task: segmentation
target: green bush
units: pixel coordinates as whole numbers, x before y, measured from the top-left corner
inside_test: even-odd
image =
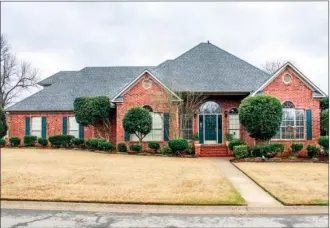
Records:
[[[127,147],[125,143],[118,143],[117,146],[117,150],[120,152],[127,152]]]
[[[193,134],[192,138],[194,141],[198,141],[199,139],[199,135],[200,134],[197,133]]]
[[[328,109],[321,111],[320,125],[322,133],[324,133],[326,135],[330,134],[329,133],[329,109]]]
[[[276,98],[271,96],[265,95],[259,95],[255,96],[244,98],[239,107],[239,118],[240,122],[250,134],[251,137],[257,140],[261,140],[264,142],[269,140],[276,135],[280,127],[282,119],[282,106],[280,101]]]
[[[249,146],[245,145],[237,145],[239,146],[234,146],[233,152],[234,150],[234,156],[239,159],[240,159],[244,158],[249,157]]]
[[[99,147],[99,143],[101,142],[105,142],[105,140],[101,138],[90,138],[92,139],[88,139],[87,138],[86,143],[87,148],[91,150],[100,149]]]
[[[257,157],[261,157],[264,154],[265,150],[265,145],[263,144],[257,144],[259,145],[254,145],[251,149],[251,156]]]
[[[78,138],[74,138],[71,140],[71,144],[76,147],[81,147],[85,144],[85,140],[83,139]]]
[[[53,135],[55,136],[50,136],[48,139],[48,140],[51,144],[52,146],[57,147],[61,147],[61,146],[66,148],[71,146],[71,140],[75,137],[71,135]]]
[[[303,143],[299,143],[293,142],[291,145],[291,150],[293,153],[297,153],[302,150],[302,149],[304,145]]]
[[[226,141],[230,141],[229,142],[233,140],[233,134],[229,133],[228,133],[226,135]]]
[[[329,146],[329,136],[320,136],[318,139],[318,144],[323,148],[325,153],[328,154]]]
[[[160,150],[161,154],[165,154],[163,155],[168,154],[172,153],[171,148],[167,145],[163,146]]]
[[[229,144],[228,147],[232,152],[234,148],[234,147],[240,145],[244,145],[245,144],[244,141],[243,141],[239,139],[232,139]]]
[[[113,144],[109,142],[105,141],[103,141],[99,140],[98,143],[98,149],[106,151],[112,151],[114,148]]]
[[[131,151],[140,152],[142,151],[142,146],[138,144],[131,144],[129,147]]]
[[[189,142],[188,147],[186,150],[187,153],[191,155],[195,154],[194,147],[194,146],[191,142],[190,144]]]
[[[149,142],[148,145],[149,148],[154,150],[156,153],[160,147],[160,144],[157,142]]]
[[[265,152],[270,152],[283,153],[285,149],[285,145],[282,143],[269,143],[271,144],[266,144],[265,147]]]
[[[308,156],[310,157],[314,157],[316,155],[318,150],[316,146],[312,144],[309,144],[307,147]]]
[[[0,107],[0,139],[4,137],[5,136],[6,136],[8,128],[8,126],[6,120],[6,116],[2,107]]]
[[[326,98],[322,98],[320,101],[320,107],[322,111],[328,109],[329,109],[329,99],[327,96]]]
[[[0,147],[1,147],[5,146],[6,142],[5,139],[0,139]]]
[[[16,147],[20,144],[21,140],[19,137],[10,137],[9,140],[9,142],[12,147]]]
[[[35,146],[35,142],[37,141],[37,136],[24,136],[24,146],[28,147]]]
[[[174,154],[175,152],[176,154],[181,152],[187,149],[188,148],[188,144],[187,140],[181,138],[177,138],[177,139],[170,140],[168,143],[168,144]]]
[[[38,138],[38,143],[43,146],[47,146],[48,144],[48,140],[45,138],[40,138],[42,137]]]

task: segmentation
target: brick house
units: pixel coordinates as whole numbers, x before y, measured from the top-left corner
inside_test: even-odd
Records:
[[[326,97],[324,93],[294,66],[288,62],[271,75],[257,68],[208,42],[199,44],[173,60],[167,60],[157,66],[101,67],[86,67],[79,71],[61,71],[39,82],[43,89],[37,93],[7,108],[9,127],[9,137],[14,136],[36,135],[42,137],[47,137],[57,134],[70,134],[84,139],[96,137],[97,128],[80,126],[75,119],[73,109],[74,98],[82,96],[108,96],[111,102],[113,113],[110,117],[111,122],[110,141],[116,144],[120,142],[132,143],[137,141],[136,137],[125,132],[122,126],[122,119],[127,110],[134,106],[146,107],[150,110],[153,120],[153,128],[151,133],[143,140],[165,142],[180,135],[190,140],[193,134],[199,133],[200,143],[196,145],[196,153],[201,156],[217,156],[230,155],[225,144],[225,135],[230,133],[252,145],[254,141],[239,123],[238,116],[238,108],[242,99],[260,94],[268,94],[276,97],[283,103],[284,113],[281,129],[273,141],[288,142],[293,139],[307,143],[316,143],[316,139],[320,134],[320,113],[319,102],[321,98]],[[193,116],[187,116],[183,127],[179,127],[178,103],[183,101],[177,93],[202,92],[207,98]],[[295,126],[294,132],[288,132],[287,125]]]

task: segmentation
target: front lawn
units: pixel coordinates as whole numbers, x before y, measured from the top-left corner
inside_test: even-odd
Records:
[[[256,182],[275,197],[287,205],[321,205],[328,204],[328,164],[308,163],[268,163],[240,162],[234,164],[249,176]]]
[[[56,150],[48,149],[1,149],[1,199],[10,199],[40,200],[61,201],[101,202],[116,203],[140,203],[173,204],[245,204],[244,200],[224,176],[212,160],[202,159],[160,157],[150,157],[130,155],[108,154],[102,154],[85,151],[60,149]]]

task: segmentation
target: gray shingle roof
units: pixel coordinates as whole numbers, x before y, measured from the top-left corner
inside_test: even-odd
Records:
[[[201,43],[172,61],[166,62],[156,67],[152,72],[169,87],[174,91],[206,91],[210,92],[229,91],[245,91],[249,92],[253,91],[262,85],[266,80],[270,78],[269,74],[259,69],[231,54],[221,49],[210,43]]]
[[[122,90],[140,74],[147,69],[165,84],[174,91],[206,91],[210,92],[233,91],[239,91],[250,92],[260,87],[270,76],[270,75],[244,61],[221,49],[209,43],[202,43],[173,60],[167,60],[156,67],[147,66],[135,67],[86,67],[79,71],[61,71],[41,81],[39,84],[45,86],[43,90],[7,108],[6,111],[73,110],[73,103],[75,98],[81,96],[97,96],[104,95],[112,98]]]

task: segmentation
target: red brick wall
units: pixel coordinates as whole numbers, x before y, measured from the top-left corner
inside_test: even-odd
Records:
[[[177,108],[176,104],[169,105],[168,93],[161,86],[161,85],[146,73],[143,77],[142,77],[124,94],[123,99],[123,103],[117,103],[116,112],[117,113],[116,118],[117,123],[116,132],[116,143],[120,142],[124,142],[124,130],[122,125],[122,121],[125,114],[129,109],[135,106],[141,106],[148,105],[152,108],[154,112],[159,112],[163,113],[166,112],[170,113],[170,138],[178,137],[178,127]],[[143,80],[145,80],[148,79],[152,81],[152,87],[146,90],[143,86]]]
[[[39,117],[46,116],[47,126],[47,130],[46,135],[47,139],[48,137],[53,135],[62,134],[62,120],[63,116],[74,116],[74,112],[10,112],[9,116],[8,117],[9,133],[9,137],[16,136],[22,138],[25,136],[25,118],[28,117]],[[85,139],[87,138],[91,138],[92,136],[92,129],[89,127],[85,127],[84,132]]]
[[[305,129],[304,127],[305,139],[303,140],[294,140],[297,141],[301,141],[305,143],[305,146],[310,143],[317,144],[317,138],[320,134],[320,112],[319,99],[312,98],[312,91],[297,75],[289,66],[285,70],[268,85],[263,89],[264,94],[271,95],[276,97],[282,102],[289,101],[293,102],[296,108],[305,109],[305,120],[306,118],[306,109],[311,109],[312,113],[312,140],[306,140],[306,120],[305,123]],[[285,84],[283,81],[283,76],[288,73],[292,79],[290,84]],[[289,146],[288,140],[271,140],[274,141],[278,141],[285,142]]]

